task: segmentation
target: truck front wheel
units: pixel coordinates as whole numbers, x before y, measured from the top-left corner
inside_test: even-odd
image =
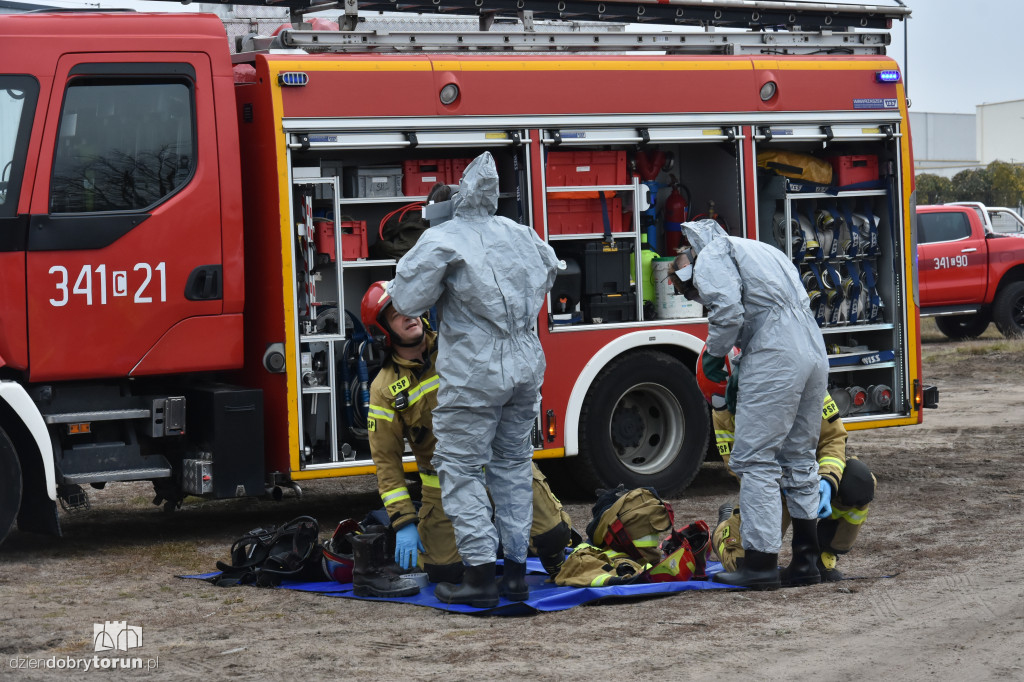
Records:
[[[940,332],[950,339],[956,340],[977,338],[988,328],[990,320],[985,312],[975,314],[965,315],[943,316],[935,318],[936,324]]]
[[[1007,284],[997,295],[993,304],[993,318],[998,329],[1006,338],[1024,337],[1024,280]]]
[[[20,506],[22,494],[22,473],[16,450],[6,433],[0,428],[0,544],[6,538],[17,516]]]
[[[693,375],[679,360],[662,352],[646,350],[627,355],[612,362],[594,381],[583,404],[580,419],[580,455],[574,463],[578,483],[585,488],[614,487],[621,483],[628,488],[650,486],[666,497],[676,496],[694,479],[705,457],[709,430],[708,408]]]

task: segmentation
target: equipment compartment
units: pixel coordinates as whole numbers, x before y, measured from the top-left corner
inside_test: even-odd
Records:
[[[811,126],[788,128],[792,137],[781,139],[762,129],[756,139],[760,147],[798,152],[828,160],[835,169],[830,187],[759,171],[757,175],[759,238],[786,252],[796,265],[809,296],[811,310],[822,331],[830,366],[829,389],[845,419],[904,414],[907,410],[907,331],[904,326],[907,302],[898,294],[903,288],[902,255],[894,235],[900,230],[898,159],[897,129],[886,124],[875,126],[828,127],[830,138],[825,146],[816,137],[824,135],[823,129]],[[854,190],[841,189],[854,184]]]

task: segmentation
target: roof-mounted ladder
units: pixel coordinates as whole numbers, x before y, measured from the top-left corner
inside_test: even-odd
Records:
[[[300,49],[309,52],[559,52],[584,52],[654,50],[675,54],[884,54],[893,20],[905,20],[911,11],[898,0],[899,6],[794,0],[643,0],[621,1],[585,0],[562,1],[536,0],[341,0],[323,3],[314,0],[216,0],[221,4],[252,4],[288,7],[297,27],[303,14],[341,8],[345,11],[339,18],[340,31],[285,30],[276,38],[249,38],[245,50]],[[371,29],[378,12],[415,13],[425,15],[470,15],[478,18],[478,31],[439,31]],[[606,30],[583,29],[575,22],[613,22]],[[653,25],[701,27],[703,31],[653,30]],[[625,23],[652,25],[652,30],[631,33],[622,30]]]

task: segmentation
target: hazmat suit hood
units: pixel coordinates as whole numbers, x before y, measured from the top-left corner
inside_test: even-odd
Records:
[[[497,211],[499,191],[499,178],[494,160],[490,152],[484,152],[473,160],[465,169],[460,183],[458,193],[454,198],[454,214],[456,218],[477,218],[495,215]]]
[[[697,220],[699,221],[682,223],[682,228],[690,245],[698,255],[704,249],[714,240],[720,238],[727,238],[728,236],[724,229],[715,221],[710,219]]]

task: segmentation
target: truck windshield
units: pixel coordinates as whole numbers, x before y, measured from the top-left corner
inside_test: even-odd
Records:
[[[38,90],[36,80],[25,76],[0,76],[0,217],[9,217],[15,215],[24,167],[25,157]]]

